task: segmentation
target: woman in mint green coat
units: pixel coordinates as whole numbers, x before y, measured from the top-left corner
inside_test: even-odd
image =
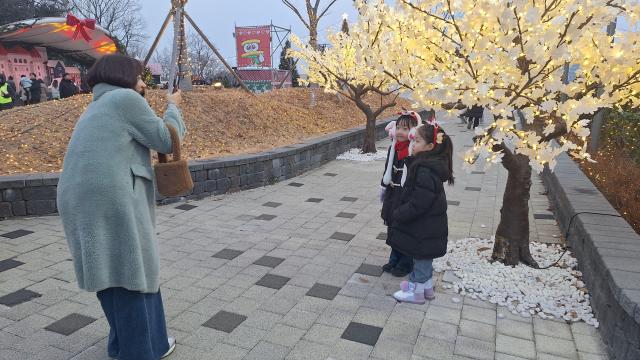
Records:
[[[163,118],[157,117],[144,98],[145,84],[141,80],[143,66],[139,61],[122,55],[110,55],[99,59],[89,72],[87,80],[93,91],[93,100],[75,126],[64,161],[63,171],[58,184],[58,207],[73,260],[79,288],[96,293],[110,325],[108,355],[119,360],[157,360],[171,353],[175,347],[175,339],[167,337],[164,313],[159,287],[159,255],[155,227],[155,199],[154,180],[150,150],[169,154],[173,147],[167,124],[175,127],[181,139],[186,131],[178,106],[181,99],[180,93],[168,95],[169,104]]]

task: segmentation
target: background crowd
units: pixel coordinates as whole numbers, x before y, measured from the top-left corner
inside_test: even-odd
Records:
[[[15,79],[10,75],[7,80],[4,74],[0,74],[0,111],[12,108],[16,106],[35,104],[50,100],[58,100],[73,96],[79,93],[79,88],[71,79],[70,75],[66,72],[60,81],[54,79],[50,85],[46,86],[43,80],[36,77],[35,73],[31,73],[28,77],[23,74],[20,79]]]

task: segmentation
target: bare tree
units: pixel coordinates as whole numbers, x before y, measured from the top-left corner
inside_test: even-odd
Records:
[[[70,5],[73,12],[82,17],[95,19],[99,25],[109,31],[118,44],[125,52],[129,53],[131,47],[134,49],[145,41],[146,37],[144,33],[145,26],[144,21],[140,13],[141,8],[139,0],[71,0]]]
[[[158,50],[154,53],[152,58],[152,62],[160,64],[162,68],[162,79],[168,79],[170,70],[171,62],[171,47],[166,47],[162,50]]]
[[[68,0],[42,0],[38,1],[34,0],[21,0],[19,1],[0,1],[0,25],[6,24],[22,20],[43,17],[54,17],[63,16],[68,9]]]
[[[187,47],[191,65],[192,73],[201,80],[204,80],[209,78],[213,78],[215,74],[221,70],[223,66],[213,51],[199,35],[192,32],[187,37]]]
[[[128,46],[127,51],[128,55],[137,59],[144,59],[149,49],[148,46],[147,47],[145,43],[140,42],[136,42]]]
[[[282,0],[282,2],[294,12],[309,31],[309,44],[315,49],[317,49],[318,43],[317,41],[318,37],[318,24],[320,20],[327,12],[331,6],[335,4],[338,0],[330,0],[324,9],[320,11],[320,0],[316,0],[312,6],[312,0],[305,0],[307,15],[305,18],[297,8],[290,0]]]

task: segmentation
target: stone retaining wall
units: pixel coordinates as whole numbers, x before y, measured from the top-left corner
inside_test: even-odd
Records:
[[[194,181],[194,189],[187,199],[195,199],[264,186],[294,177],[335,159],[337,155],[352,148],[362,147],[364,140],[364,127],[359,127],[308,140],[302,143],[274,149],[265,152],[202,160],[190,161],[191,174]],[[35,174],[8,176],[0,176],[0,219],[21,216],[56,214],[56,191],[59,173],[39,173]],[[384,128],[390,119],[379,121],[376,128],[376,138],[380,139],[386,136]],[[159,205],[180,201],[183,198],[164,198],[156,193]]]
[[[640,237],[618,213],[571,159],[564,153],[559,159],[554,172],[545,171],[543,179],[553,205],[560,226],[565,232],[570,225],[568,240],[571,249],[579,261],[579,265],[591,295],[592,306],[600,323],[600,331],[611,359],[640,359]],[[610,214],[615,216],[592,214],[588,213]]]

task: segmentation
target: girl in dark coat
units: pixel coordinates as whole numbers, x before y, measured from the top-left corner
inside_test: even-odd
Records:
[[[446,254],[448,237],[447,204],[443,183],[448,182],[451,186],[454,181],[452,167],[453,144],[450,137],[437,125],[426,124],[415,129],[415,143],[413,149],[414,155],[406,159],[408,170],[406,181],[403,185],[398,206],[394,209],[390,229],[390,245],[397,251],[414,259],[413,269],[408,281],[402,281],[400,290],[393,295],[396,300],[406,302],[424,304],[425,298],[431,300],[435,298],[432,281],[432,260]]]
[[[381,216],[387,226],[391,223],[393,212],[397,206],[400,194],[400,186],[405,166],[404,162],[409,154],[409,150],[410,142],[408,137],[411,129],[417,126],[420,121],[420,115],[413,111],[403,111],[398,119],[386,126],[393,143],[389,148],[383,178],[381,182],[381,188],[380,199],[383,203]],[[405,276],[411,272],[413,267],[413,260],[409,257],[397,251],[392,247],[388,263],[383,266],[383,271],[390,272],[393,276],[401,277]],[[388,231],[387,244],[390,243],[390,236]]]

